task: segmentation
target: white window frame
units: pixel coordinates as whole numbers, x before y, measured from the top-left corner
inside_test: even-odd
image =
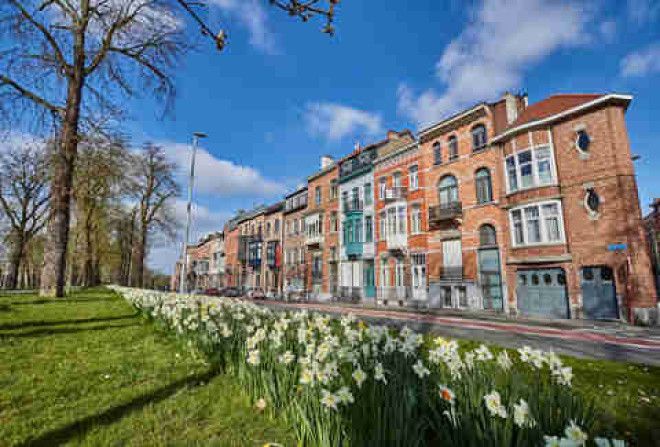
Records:
[[[411,234],[416,235],[414,234],[419,234],[423,231],[421,229],[422,213],[420,204],[416,204],[412,205],[411,212],[411,218],[410,216],[411,224]]]
[[[512,246],[516,248],[555,245],[562,245],[566,243],[565,229],[563,215],[563,207],[560,200],[548,200],[544,201],[529,203],[509,209],[509,217],[510,235]],[[556,204],[558,211],[560,238],[556,241],[548,241],[548,230],[546,227],[546,216],[543,211],[543,205]],[[529,238],[524,209],[531,207],[537,207],[539,214],[539,220],[541,239],[539,242],[529,243]],[[524,240],[522,244],[516,242],[513,215],[513,211],[520,211],[522,222],[523,238]]]
[[[546,143],[538,145],[533,145],[520,150],[517,150],[504,158],[504,174],[507,194],[544,187],[557,185],[557,177],[554,147],[552,143]],[[551,175],[552,177],[550,182],[541,185],[539,177],[537,150],[549,149],[550,155]],[[531,186],[522,187],[522,177],[518,160],[518,154],[531,151],[532,177],[533,181]],[[513,191],[511,188],[507,163],[507,160],[513,157],[516,175],[517,188]]]
[[[382,177],[379,180],[379,198],[380,200],[384,200],[386,192],[387,187],[387,183],[386,178]]]
[[[419,187],[419,169],[418,165],[411,165],[409,168],[409,189],[412,191],[417,190]]]

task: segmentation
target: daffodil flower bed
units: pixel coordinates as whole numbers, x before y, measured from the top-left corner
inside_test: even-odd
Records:
[[[367,325],[350,316],[340,318],[304,311],[277,311],[229,298],[203,298],[126,288],[113,288],[146,315],[194,343],[218,366],[239,379],[259,410],[280,414],[290,423],[302,445],[319,446],[362,445],[553,446],[623,446],[622,441],[591,437],[597,416],[593,405],[571,389],[572,372],[557,355],[525,347],[513,353],[503,350],[495,353],[485,346],[461,353],[457,341],[426,337],[407,328],[396,331],[385,326]]]

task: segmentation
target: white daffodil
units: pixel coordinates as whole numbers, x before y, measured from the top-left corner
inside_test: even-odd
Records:
[[[359,389],[360,388],[361,388],[362,383],[366,380],[367,376],[367,374],[363,371],[361,367],[358,366],[356,370],[352,373],[352,376],[356,383]]]
[[[439,388],[439,395],[442,400],[449,403],[449,404],[454,405],[455,401],[455,395],[453,391],[446,386],[444,385],[440,385]]]
[[[387,380],[385,376],[384,371],[383,365],[379,362],[375,364],[374,371],[374,378],[376,381],[380,381],[384,383],[385,384],[387,384]]]
[[[304,385],[308,385],[313,383],[314,379],[314,377],[312,373],[309,369],[305,368],[301,371],[299,382]]]
[[[413,370],[417,376],[421,379],[422,379],[430,374],[430,372],[424,365],[421,359],[418,359],[416,363],[412,366]]]
[[[492,392],[484,396],[485,405],[488,410],[493,417],[498,416],[502,418],[507,418],[507,414],[506,409],[502,404],[500,394],[496,391],[492,391]]]
[[[490,351],[486,346],[482,344],[474,351],[477,360],[482,361],[488,361],[493,359],[493,355]]]
[[[259,365],[260,361],[260,352],[257,350],[252,350],[248,352],[248,356],[247,361],[250,365],[255,366]]]
[[[321,403],[327,408],[335,410],[337,410],[337,406],[339,402],[339,398],[335,395],[324,389],[321,390],[322,394]]]
[[[525,427],[532,427],[536,424],[533,418],[531,418],[530,413],[529,406],[526,401],[521,398],[517,404],[514,404],[514,414],[513,416],[515,424],[522,428]]]
[[[337,391],[336,395],[343,405],[344,404],[349,404],[354,403],[354,397],[350,391],[349,387],[343,386]]]
[[[265,409],[267,405],[266,400],[263,398],[261,398],[257,400],[255,404],[255,408],[256,408],[260,411],[266,410]]]
[[[544,436],[545,446],[546,447],[561,447],[560,439],[556,436],[552,436],[546,435]]]
[[[282,354],[278,357],[279,362],[285,365],[286,365],[290,364],[294,359],[295,361],[295,356],[291,351],[287,351]]]
[[[565,434],[568,439],[580,445],[584,445],[587,441],[588,437],[580,427],[572,420],[571,420],[569,424],[565,429]]]
[[[507,370],[511,368],[512,364],[512,362],[508,355],[507,350],[503,350],[498,354],[497,358],[497,362],[500,367],[505,370]]]

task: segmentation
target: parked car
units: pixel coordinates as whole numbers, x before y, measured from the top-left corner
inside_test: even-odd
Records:
[[[204,295],[213,296],[220,296],[220,290],[216,288],[209,288],[204,291]]]
[[[266,295],[263,289],[259,288],[251,288],[247,293],[247,297],[255,300],[259,299],[261,300],[266,299]]]
[[[232,287],[227,287],[225,288],[220,290],[219,292],[220,296],[229,297],[239,297],[242,295],[238,288]]]

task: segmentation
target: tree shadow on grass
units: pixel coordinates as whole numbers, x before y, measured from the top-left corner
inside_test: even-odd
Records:
[[[77,328],[50,328],[38,329],[26,332],[11,333],[13,332],[5,333],[0,332],[0,339],[5,338],[32,338],[45,337],[53,335],[58,335],[94,331],[99,331],[113,329],[119,329],[134,326],[138,326],[137,322],[125,324],[106,325]]]
[[[106,298],[75,298],[59,299],[48,298],[31,300],[13,301],[7,304],[16,305],[29,305],[52,304],[82,303],[105,302],[109,302],[114,301],[114,297],[108,297]]]
[[[4,304],[0,304],[0,312],[9,312],[11,311],[11,307],[8,305]]]
[[[217,369],[212,369],[207,372],[186,377],[171,383],[168,385],[137,397],[129,402],[110,408],[100,413],[88,416],[65,426],[47,432],[35,439],[29,440],[19,445],[28,446],[50,446],[62,444],[77,437],[83,437],[90,429],[101,425],[106,426],[114,423],[133,412],[139,410],[147,405],[157,403],[171,396],[184,387],[193,386],[201,382],[205,384],[221,372]]]
[[[78,324],[113,321],[138,318],[140,314],[139,312],[134,312],[136,313],[109,317],[104,317],[100,318],[98,317],[82,319],[58,320],[46,321],[43,320],[39,321],[29,321],[14,323],[0,324],[0,330],[29,328],[33,327],[56,326]]]

